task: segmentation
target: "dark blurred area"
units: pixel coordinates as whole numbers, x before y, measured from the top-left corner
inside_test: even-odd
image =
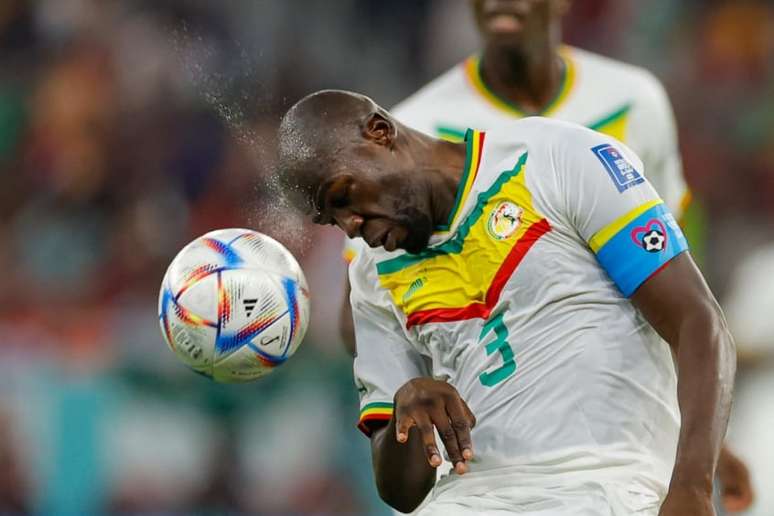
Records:
[[[273,164],[275,127],[283,110],[304,94],[327,86],[362,91],[388,107],[474,51],[478,43],[466,0],[322,1],[3,0],[0,4],[0,242],[0,487],[0,513],[60,514],[170,512],[279,514],[384,514],[372,484],[368,442],[354,430],[357,410],[349,360],[337,341],[336,320],[344,272],[339,234],[302,225],[275,209],[268,177]],[[774,354],[774,330],[771,326],[774,218],[774,4],[768,1],[577,0],[565,23],[567,42],[649,68],[665,83],[677,116],[686,177],[702,208],[693,223],[703,226],[706,242],[697,242],[709,280],[743,335],[736,334],[743,354],[742,392],[759,396],[739,401],[730,439],[752,444],[760,421],[751,419],[774,401],[774,385],[765,384]],[[185,243],[204,232],[221,227],[252,227],[276,237],[300,257],[314,295],[312,327],[298,356],[267,379],[243,386],[219,386],[189,372],[163,347],[156,311],[158,288],[168,262]],[[743,457],[761,453],[759,502],[750,514],[774,514],[773,490],[774,437],[766,450],[740,447]],[[758,282],[747,278],[767,265],[772,274]]]

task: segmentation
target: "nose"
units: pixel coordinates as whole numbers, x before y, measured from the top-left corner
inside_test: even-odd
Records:
[[[346,233],[349,238],[354,238],[360,236],[360,230],[364,220],[361,216],[348,212],[349,213],[338,214],[334,217],[339,227]]]

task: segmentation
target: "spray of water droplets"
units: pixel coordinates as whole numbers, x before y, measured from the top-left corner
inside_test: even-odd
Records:
[[[305,229],[302,215],[292,207],[285,192],[279,183],[276,172],[276,141],[274,135],[275,122],[268,137],[260,133],[247,117],[247,106],[257,107],[260,116],[270,116],[261,108],[272,104],[268,88],[261,87],[260,79],[255,76],[259,65],[246,49],[235,43],[238,52],[231,54],[239,58],[229,60],[224,58],[225,52],[221,45],[193,33],[184,25],[170,33],[176,56],[188,83],[193,89],[218,115],[237,141],[243,146],[255,167],[257,180],[255,190],[256,198],[266,200],[245,210],[249,225],[281,241],[295,254],[302,254],[311,245],[311,238]]]

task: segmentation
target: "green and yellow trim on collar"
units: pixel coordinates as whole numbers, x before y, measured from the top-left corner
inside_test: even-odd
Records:
[[[387,402],[373,402],[365,405],[361,408],[358,427],[365,435],[370,437],[373,430],[373,426],[382,425],[389,420],[392,416],[394,408],[393,403]]]
[[[477,130],[468,129],[465,135],[466,149],[466,158],[462,176],[458,185],[453,207],[445,224],[438,225],[435,229],[436,233],[448,232],[454,224],[459,215],[461,209],[469,195],[478,172],[480,164],[485,137],[485,133]]]
[[[451,127],[440,125],[436,125],[436,135],[440,138],[444,140],[449,141],[453,143],[460,143],[464,141],[466,135],[466,131],[457,129]]]
[[[559,89],[551,100],[539,113],[529,113],[513,102],[503,98],[492,91],[485,83],[482,77],[480,67],[480,55],[470,56],[463,64],[466,77],[475,91],[493,105],[503,111],[515,116],[523,117],[531,114],[543,116],[549,116],[557,110],[567,99],[575,84],[576,76],[576,68],[568,47],[561,47],[559,55],[564,65]]]

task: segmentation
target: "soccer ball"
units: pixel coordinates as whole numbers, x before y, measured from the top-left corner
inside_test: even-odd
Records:
[[[220,382],[244,382],[256,379],[267,374],[294,354],[303,338],[309,321],[309,293],[303,272],[291,253],[279,243],[266,235],[246,229],[225,229],[210,232],[198,238],[182,249],[169,266],[162,282],[159,303],[160,326],[166,343],[181,361],[197,372]]]

